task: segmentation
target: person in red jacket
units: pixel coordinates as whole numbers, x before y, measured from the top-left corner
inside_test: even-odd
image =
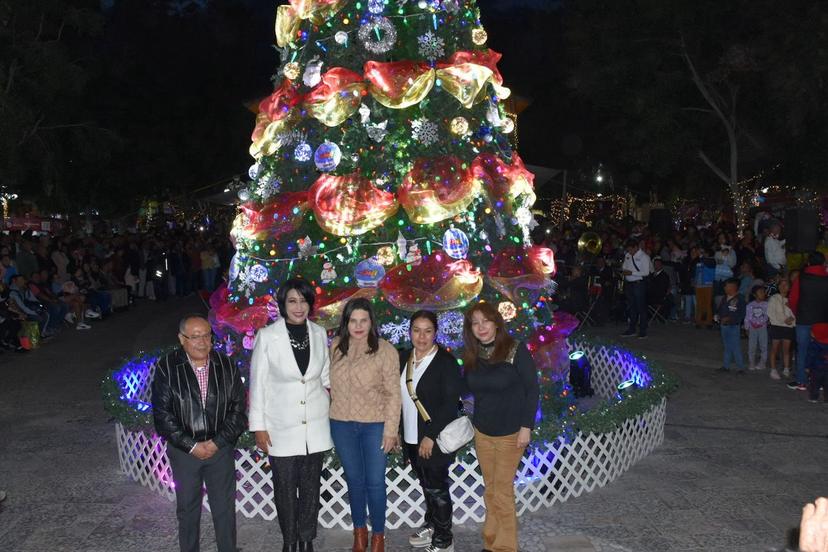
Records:
[[[796,317],[796,380],[789,383],[788,388],[805,391],[807,388],[806,358],[809,344],[811,340],[811,327],[815,324],[828,322],[828,272],[825,265],[825,257],[820,251],[815,251],[808,254],[808,264],[799,277],[792,284],[789,300],[789,305]]]

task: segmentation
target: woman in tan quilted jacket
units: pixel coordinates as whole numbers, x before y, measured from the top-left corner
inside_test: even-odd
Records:
[[[367,299],[359,298],[348,302],[344,309],[338,333],[331,346],[330,357],[331,402],[330,413],[331,433],[336,451],[344,468],[354,529],[353,552],[366,552],[368,544],[366,507],[370,516],[372,529],[371,552],[384,552],[384,531],[386,504],[385,470],[387,453],[396,447],[401,407],[399,356],[393,346],[379,337],[371,305]]]

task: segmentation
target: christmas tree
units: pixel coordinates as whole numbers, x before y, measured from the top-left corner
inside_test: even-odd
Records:
[[[450,348],[461,348],[463,309],[474,301],[485,300],[497,305],[516,337],[546,341],[552,316],[548,304],[555,264],[551,250],[531,244],[533,177],[509,142],[516,125],[502,103],[510,94],[496,65],[501,56],[486,46],[487,38],[475,0],[292,0],[278,9],[275,29],[281,64],[274,78],[275,92],[261,102],[250,149],[255,162],[249,171],[250,181],[239,190],[240,206],[231,235],[237,250],[229,272],[229,287],[213,296],[212,320],[228,351],[245,366],[256,330],[279,316],[273,296],[280,283],[297,275],[311,282],[317,290],[316,322],[331,330],[337,327],[344,302],[357,296],[373,300],[381,335],[396,345],[408,341],[407,317],[419,308],[438,311],[441,326],[438,340]]]

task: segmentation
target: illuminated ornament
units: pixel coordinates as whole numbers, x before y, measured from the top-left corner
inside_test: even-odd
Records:
[[[517,310],[515,304],[510,301],[502,301],[498,306],[498,311],[506,322],[513,320],[517,315]]]
[[[290,62],[284,66],[283,71],[284,76],[291,81],[295,80],[299,77],[301,69],[299,62]]]
[[[461,230],[453,227],[445,232],[442,240],[443,248],[449,256],[455,259],[464,259],[467,257],[469,250],[469,240],[467,234]]]
[[[417,38],[418,44],[418,50],[421,56],[433,63],[438,59],[445,56],[445,43],[443,39],[435,34],[431,31],[429,31]]]
[[[368,11],[373,14],[381,14],[385,8],[385,4],[384,0],[368,0]]]
[[[297,241],[299,248],[299,259],[306,259],[311,257],[316,254],[318,250],[318,246],[314,246],[310,236],[306,236],[298,240]]]
[[[488,133],[484,135],[483,138],[486,143],[490,143],[492,142],[494,138],[492,134],[488,134]]]
[[[378,143],[382,142],[388,133],[387,126],[389,121],[385,120],[380,123],[376,124],[372,124],[366,125],[368,135],[373,141]]]
[[[313,150],[311,146],[306,142],[302,142],[297,145],[294,151],[294,159],[298,162],[304,163],[308,161],[312,158],[313,154]]]
[[[337,274],[331,262],[325,262],[323,265],[323,269],[320,275],[320,279],[323,284],[327,284],[333,282],[337,278]]]
[[[361,235],[381,225],[398,210],[398,205],[392,193],[376,188],[370,180],[356,173],[344,176],[321,175],[309,191],[309,199],[318,223],[323,230],[338,236],[354,236]]]
[[[459,136],[466,136],[469,132],[469,122],[465,117],[459,116],[454,118],[451,122],[450,128],[452,133]]]
[[[338,145],[332,142],[326,141],[318,147],[314,156],[314,161],[319,171],[328,172],[335,170],[341,161],[342,155],[341,151]]]
[[[398,237],[396,241],[397,249],[398,254],[400,258],[400,260],[404,261],[406,257],[407,249],[407,240],[404,235],[400,232],[398,232]]]
[[[249,273],[252,280],[257,283],[261,283],[267,281],[268,277],[268,272],[267,268],[262,265],[258,264],[250,268]]]
[[[237,193],[238,198],[243,202],[249,201],[251,197],[251,195],[250,191],[246,188],[241,188]]]
[[[465,211],[479,191],[477,184],[470,171],[460,159],[453,155],[433,158],[423,158],[416,160],[414,166],[404,178],[398,190],[398,199],[412,221],[418,224],[430,224],[449,219]]]
[[[510,134],[515,130],[515,123],[513,119],[509,117],[503,118],[501,129],[503,133]]]
[[[372,18],[361,26],[358,32],[358,37],[365,49],[374,54],[383,54],[389,52],[394,46],[397,40],[397,32],[392,22],[384,16]]]
[[[437,124],[424,117],[411,121],[413,138],[427,147],[439,141],[439,130]]]
[[[230,264],[228,273],[228,277],[231,282],[237,278],[239,274],[240,270],[239,261],[239,253],[237,252],[232,258]]]
[[[307,87],[313,88],[321,82],[322,78],[321,73],[323,62],[318,57],[314,57],[307,65],[303,77],[303,82]]]
[[[344,31],[339,31],[335,34],[334,38],[336,43],[340,45],[347,45],[348,39],[348,33]]]
[[[472,29],[472,42],[476,45],[481,46],[485,44],[488,39],[488,35],[484,28],[480,27]]]
[[[392,247],[388,246],[382,246],[377,252],[376,258],[379,263],[385,266],[390,266],[394,264],[396,256]]]
[[[248,173],[249,178],[252,180],[256,180],[259,176],[261,167],[259,162],[257,162],[250,166]]]
[[[408,250],[405,257],[405,262],[410,265],[417,266],[421,264],[422,260],[422,256],[417,243],[415,242]]]
[[[243,347],[247,350],[251,350],[254,348],[255,340],[255,334],[252,330],[248,330],[243,339]]]
[[[379,283],[385,276],[385,270],[381,264],[374,258],[370,258],[361,262],[356,266],[354,275],[357,282],[358,287],[363,288],[374,288],[378,287]]]

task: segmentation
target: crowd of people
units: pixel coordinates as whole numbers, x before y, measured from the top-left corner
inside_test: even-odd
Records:
[[[809,392],[809,400],[817,400],[825,379],[828,348],[828,230],[821,233],[817,249],[805,254],[803,267],[790,267],[782,223],[769,217],[739,236],[734,226],[723,223],[700,228],[693,226],[663,234],[654,233],[645,225],[632,222],[606,225],[598,231],[602,250],[590,253],[578,249],[577,239],[587,229],[569,225],[565,230],[553,230],[538,237],[556,252],[559,307],[575,314],[587,324],[603,324],[613,320],[628,326],[621,336],[647,338],[650,321],[694,323],[697,328],[719,328],[724,350],[721,372],[763,371],[776,380],[787,379],[788,388]],[[747,363],[743,354],[743,339],[747,340]]]
[[[90,330],[95,322],[107,318],[113,311],[128,308],[138,298],[164,300],[171,295],[184,296],[201,290],[214,291],[233,254],[231,243],[220,233],[212,232],[209,237],[197,230],[164,231],[145,233],[105,236],[55,236],[31,232],[0,234],[0,350],[25,351],[35,347],[40,340],[51,338],[63,329]]]

